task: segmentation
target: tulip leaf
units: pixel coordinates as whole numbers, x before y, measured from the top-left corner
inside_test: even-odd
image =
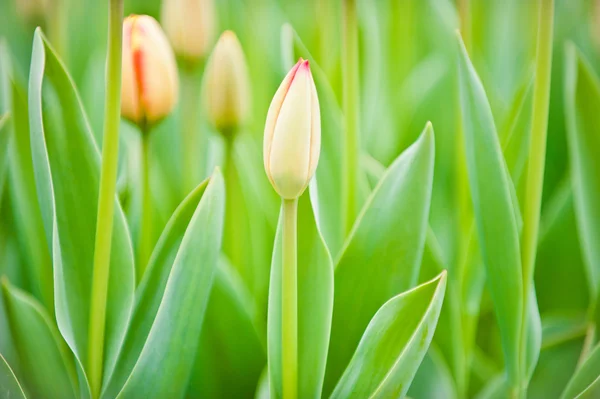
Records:
[[[433,280],[392,298],[379,309],[369,324],[349,364],[332,394],[331,398],[362,398],[366,397],[379,398],[404,397],[426,353],[434,333],[442,305],[446,286],[446,271]]]
[[[23,271],[28,274],[29,288],[32,294],[43,303],[48,311],[54,312],[52,265],[49,245],[46,239],[37,193],[32,159],[29,129],[27,96],[22,87],[13,81],[12,90],[12,101],[13,105],[12,118],[14,133],[12,141],[9,176],[12,209],[15,215],[15,235],[24,253],[26,267]]]
[[[321,396],[329,343],[333,302],[333,263],[327,247],[321,234],[317,216],[321,210],[316,206],[317,187],[313,180],[308,191],[299,198],[298,213],[303,216],[302,223],[298,223],[298,355],[298,398],[317,398]],[[268,359],[271,398],[282,398],[282,243],[282,223],[281,214],[274,245],[270,281],[268,320]]]
[[[501,334],[506,366],[510,381],[516,381],[519,377],[519,343],[523,310],[523,288],[517,215],[518,210],[515,206],[510,180],[489,104],[482,85],[459,36],[459,62],[460,92],[468,175],[481,254],[487,273],[487,279]]]
[[[0,397],[6,398],[19,399],[26,399],[26,396],[22,388],[13,371],[10,367],[5,358],[0,354]]]
[[[570,380],[561,397],[564,399],[579,398],[591,398],[589,399],[600,397],[600,345],[599,343],[592,352],[578,369]]]
[[[187,197],[169,222],[154,251],[147,271],[141,283],[135,309],[123,350],[119,358],[114,379],[103,393],[103,397],[110,398],[118,391],[117,398],[152,398],[179,397],[184,395],[195,358],[210,292],[217,267],[221,246],[224,211],[224,183],[221,173],[216,169],[207,185],[201,185]],[[131,369],[122,389],[118,392],[123,376]],[[183,316],[174,318],[175,314]]]
[[[54,271],[56,314],[59,330],[81,363],[86,365],[90,316],[91,291],[100,173],[100,156],[78,94],[69,75],[38,27],[34,36],[29,86],[29,117],[33,163],[38,197],[48,244],[52,242],[52,252]],[[105,357],[105,370],[110,368],[122,343],[133,303],[134,283],[134,267],[132,246],[126,221],[119,203],[115,196],[115,209],[106,310]],[[86,384],[85,379],[80,385]]]
[[[20,361],[22,380],[28,392],[34,397],[54,398],[58,399],[79,397],[77,392],[75,364],[68,348],[45,310],[35,299],[25,292],[10,285],[5,278],[2,282],[2,292],[7,311],[9,325],[13,339]]]
[[[255,391],[257,382],[266,363],[266,354],[252,322],[255,309],[251,305],[254,301],[243,285],[243,281],[234,268],[222,258],[215,278],[206,313],[206,319],[203,325],[195,366],[191,376],[187,396],[193,398],[207,397],[214,398],[251,398]]]
[[[297,58],[301,57],[310,61],[310,65],[318,95],[321,114],[321,149],[318,166],[315,174],[319,195],[318,201],[320,224],[323,236],[332,255],[335,256],[341,248],[343,243],[343,234],[342,211],[340,206],[342,189],[342,161],[340,148],[343,138],[342,122],[343,118],[342,112],[337,101],[335,93],[329,83],[326,75],[314,59],[298,35],[290,25],[286,24],[282,29],[281,36],[284,55],[287,55],[284,64],[291,67]]]
[[[339,259],[335,271],[334,309],[325,387],[325,394],[329,394],[350,360],[365,329],[379,308],[392,297],[414,286],[417,281],[427,230],[433,178],[434,154],[434,137],[432,125],[428,124],[420,138],[392,163],[367,201],[352,230]]]
[[[573,45],[568,45],[567,50],[567,59],[565,85],[565,112],[567,119],[568,142],[570,151],[571,171],[571,181],[573,190],[574,206],[582,252],[586,269],[591,300],[598,313],[596,323],[600,326],[600,306],[598,306],[600,285],[600,213],[600,112],[600,82],[593,72],[589,64],[577,51]]]

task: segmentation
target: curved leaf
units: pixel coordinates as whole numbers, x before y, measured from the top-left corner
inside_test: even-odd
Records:
[[[597,345],[596,347],[581,366],[575,373],[569,382],[562,395],[562,398],[566,399],[577,398],[588,398],[592,399],[600,396],[600,345]]]
[[[567,48],[567,59],[565,85],[565,112],[568,124],[568,142],[570,151],[571,173],[571,181],[573,189],[574,206],[581,245],[582,254],[585,260],[586,269],[592,304],[598,312],[597,323],[600,323],[600,306],[598,305],[600,284],[600,217],[600,83],[586,60],[578,54],[574,46],[570,44]]]
[[[403,397],[406,393],[428,348],[433,336],[443,301],[446,285],[446,271],[433,280],[392,298],[379,309],[369,324],[353,357],[332,394],[331,398],[380,398]]]
[[[139,334],[135,322],[139,321],[148,334],[126,346],[123,354],[126,359],[136,358],[135,353],[140,353],[125,383],[117,398],[152,398],[181,397],[185,392],[196,354],[205,313],[219,257],[221,247],[224,211],[224,183],[221,173],[216,169],[191,217],[179,246],[165,245],[167,241],[179,241],[171,233],[173,226],[180,225],[181,221],[172,219],[152,257],[148,277],[144,281],[136,308],[136,314],[129,329],[130,333]],[[173,250],[177,251],[173,263],[158,264],[157,259],[171,255]],[[103,393],[103,397],[114,397],[108,391]],[[187,213],[187,209],[179,209],[183,213]],[[165,283],[164,275],[169,275]],[[154,312],[159,298],[160,303]],[[143,346],[140,351],[140,344],[143,340]],[[198,195],[194,191],[190,196]],[[144,307],[150,311],[144,313]],[[177,314],[184,317],[172,317]]]
[[[392,297],[416,284],[427,231],[433,177],[434,155],[434,138],[432,126],[428,124],[419,140],[398,157],[388,169],[371,195],[356,222],[336,267],[335,274],[334,309],[326,377],[325,394],[330,393],[352,356],[367,325],[379,308]]]
[[[333,300],[333,263],[327,247],[321,234],[317,216],[320,209],[316,207],[317,186],[313,179],[308,191],[299,198],[298,215],[303,215],[302,222],[298,224],[298,365],[298,398],[321,398],[330,335]],[[282,398],[282,393],[282,327],[281,315],[282,309],[282,238],[281,233],[282,223],[281,214],[274,245],[270,281],[268,320],[268,362],[271,398]]]
[[[38,27],[34,36],[29,88],[29,116],[32,154],[37,190],[47,241],[52,244],[56,314],[59,330],[81,363],[86,364],[87,355],[90,302],[100,171],[100,156],[78,94],[68,74]],[[115,209],[107,302],[105,345],[105,371],[110,368],[122,343],[133,303],[134,281],[134,268],[132,247],[128,228],[120,205],[115,196]],[[82,379],[81,387],[87,383]]]
[[[2,282],[2,291],[7,310],[9,325],[19,357],[23,381],[29,393],[34,397],[54,398],[58,399],[78,397],[77,392],[75,366],[72,356],[46,312],[37,301],[28,294],[11,286],[5,278]]]
[[[5,398],[20,399],[26,399],[26,397],[21,386],[14,373],[6,361],[4,357],[0,354],[0,396]]]
[[[523,309],[523,288],[518,228],[516,214],[510,182],[491,111],[485,92],[459,36],[460,56],[459,55],[460,92],[463,124],[469,181],[481,255],[486,268],[488,285],[494,304],[502,339],[506,367],[511,381],[516,381],[519,377],[519,342]]]

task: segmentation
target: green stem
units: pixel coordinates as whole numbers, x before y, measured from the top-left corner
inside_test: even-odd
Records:
[[[204,152],[200,150],[202,145],[204,145],[199,127],[198,119],[199,107],[198,94],[201,90],[198,86],[197,72],[198,68],[187,65],[185,65],[181,72],[182,90],[182,153],[182,169],[184,196],[194,189],[200,181],[201,176],[204,172],[201,168],[202,163],[198,162],[199,157],[204,163]]]
[[[298,331],[297,254],[297,211],[298,199],[288,200],[284,199],[282,207],[283,217],[283,252],[282,275],[282,345],[283,381],[283,399],[293,399],[297,398],[298,376]]]
[[[544,174],[547,134],[551,75],[553,40],[554,8],[554,0],[539,0],[538,28],[536,58],[532,121],[526,184],[525,200],[523,216],[522,247],[523,286],[524,291],[520,343],[522,385],[527,386],[527,379],[525,366],[527,310],[528,298],[532,284],[538,239],[539,226]]]
[[[107,292],[108,286],[115,198],[118,160],[120,109],[122,37],[123,0],[111,0],[109,4],[109,25],[108,48],[106,74],[106,91],[101,173],[96,228],[90,315],[88,355],[88,375],[93,398],[99,397],[102,381]]]
[[[359,162],[359,110],[358,97],[359,89],[358,66],[358,32],[356,0],[343,0],[343,39],[342,54],[343,60],[342,64],[343,84],[343,105],[345,129],[344,152],[344,163],[343,167],[344,177],[342,184],[342,199],[344,230],[347,235],[350,231],[357,213],[357,193]]]
[[[142,190],[142,212],[140,232],[140,247],[139,264],[137,269],[138,273],[137,280],[139,282],[143,275],[152,252],[153,224],[152,211],[152,204],[150,184],[150,135],[148,129],[142,128]]]

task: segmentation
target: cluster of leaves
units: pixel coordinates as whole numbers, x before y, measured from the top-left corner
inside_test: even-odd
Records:
[[[301,15],[290,1],[222,5],[230,11],[224,23],[239,28],[252,73],[256,121],[234,141],[233,166],[220,175],[219,138],[210,139],[210,159],[199,159],[198,168],[213,174],[189,194],[180,189],[179,148],[180,114],[166,120],[153,133],[151,175],[156,237],[152,257],[141,280],[136,281],[135,244],[139,231],[138,132],[123,123],[109,286],[102,397],[281,397],[281,241],[277,199],[264,175],[258,142],[273,87],[299,56],[309,59],[320,99],[323,138],[320,162],[314,180],[299,202],[298,349],[298,397],[509,397],[512,382],[523,374],[529,382],[528,397],[596,397],[600,391],[600,347],[593,347],[600,316],[600,164],[600,84],[584,41],[561,50],[568,30],[557,18],[556,51],[553,74],[547,173],[534,285],[524,297],[520,244],[534,82],[524,56],[513,60],[525,71],[508,76],[507,60],[488,66],[476,49],[488,48],[484,33],[474,34],[474,52],[467,54],[451,33],[457,27],[456,11],[448,1],[410,2],[360,2],[363,155],[359,199],[362,208],[348,237],[343,232],[341,208],[343,117],[339,104],[339,55],[330,44],[340,40],[327,29],[336,26],[337,7],[323,1],[316,39],[311,37],[312,20],[284,16]],[[0,298],[0,396],[62,398],[91,396],[86,374],[90,296],[100,165],[103,76],[103,54],[78,69],[79,54],[70,55],[69,72],[40,30],[36,30],[31,50],[29,81],[6,45],[0,45],[0,274],[4,274]],[[461,172],[468,176],[470,223],[466,226],[454,216],[461,203],[452,196]],[[417,49],[414,42],[397,40],[397,34],[439,39],[442,44]],[[556,132],[564,123],[569,153],[556,155]],[[465,149],[466,171],[452,169],[457,146]],[[505,41],[511,53],[527,53],[527,40]],[[474,21],[493,14],[492,6],[473,6]],[[136,12],[153,12],[154,1],[136,5]],[[280,26],[288,17],[306,40],[307,47],[290,25]],[[514,93],[499,87],[511,79],[517,81]],[[525,349],[518,346],[522,327],[527,332]],[[255,23],[267,14],[273,23]],[[264,48],[282,50],[264,54]]]

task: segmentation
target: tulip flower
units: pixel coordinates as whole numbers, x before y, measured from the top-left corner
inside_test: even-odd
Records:
[[[216,19],[213,0],[163,0],[161,20],[166,34],[170,41],[176,54],[187,61],[195,62],[204,58],[213,42],[215,30],[215,21]]]
[[[224,31],[211,55],[205,72],[204,97],[204,102],[208,119],[219,132],[224,133],[231,132],[244,123],[248,116],[250,110],[249,75],[245,57],[241,45],[233,31]]]
[[[277,193],[284,199],[296,199],[303,193],[316,169],[320,152],[320,139],[321,133],[319,104],[315,86],[308,61],[301,58],[284,79],[272,100],[267,116],[264,135],[264,164],[267,176]]]
[[[143,127],[158,122],[170,113],[175,106],[178,96],[178,77],[174,54],[164,34],[156,20],[149,16],[143,15],[132,15],[125,19],[123,25],[123,39],[121,105],[121,112],[124,117]]]

